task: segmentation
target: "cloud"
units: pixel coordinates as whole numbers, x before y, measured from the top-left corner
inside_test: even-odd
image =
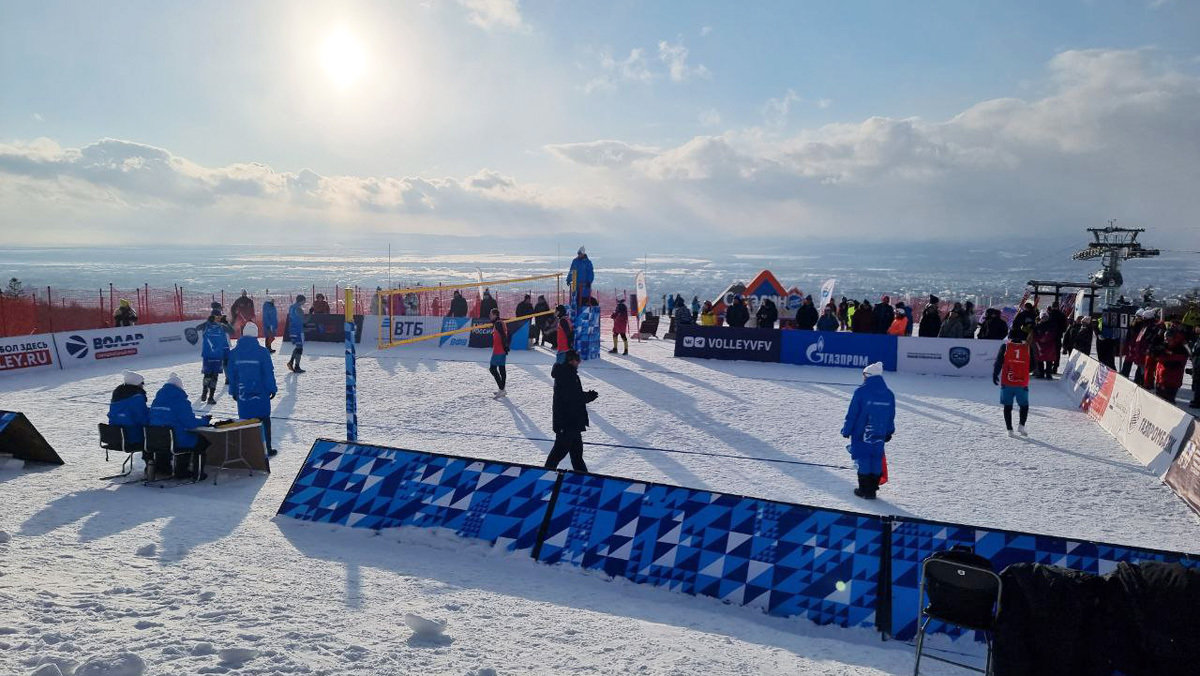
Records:
[[[505,29],[515,31],[525,30],[526,26],[520,13],[519,0],[456,0],[459,4],[468,10],[468,20],[473,24],[487,31],[499,29]]]
[[[1150,50],[1076,50],[1059,53],[1046,65],[1045,96],[1031,100],[1006,98],[983,101],[944,121],[874,117],[782,134],[782,123],[799,96],[792,91],[764,106],[765,125],[692,139],[673,147],[607,164],[576,155],[559,155],[584,165],[609,167],[614,180],[677,219],[721,229],[752,221],[765,231],[906,237],[992,237],[1006,233],[1072,232],[1110,217],[1132,220],[1198,240],[1190,224],[1200,205],[1194,186],[1200,182],[1200,117],[1200,77],[1175,70]]]
[[[39,113],[35,112],[31,114],[31,119],[37,122],[44,122],[44,117]]]
[[[701,126],[708,127],[715,127],[720,125],[722,119],[720,113],[714,108],[708,108],[710,109],[702,110],[698,115],[698,122]]]
[[[652,61],[643,48],[632,48],[627,58],[617,60],[608,49],[601,50],[599,57],[600,73],[593,77],[579,88],[587,95],[599,91],[614,91],[625,83],[649,84],[660,78],[666,78],[673,82],[681,83],[698,78],[710,78],[712,73],[703,65],[688,65],[689,50],[683,45],[681,37],[676,43],[661,41],[657,45],[658,62],[662,64],[664,70],[656,70]]]
[[[596,167],[619,167],[628,166],[637,160],[657,156],[658,150],[654,148],[634,145],[619,141],[599,140],[590,142],[567,144],[547,145],[546,149],[555,156],[578,164]]]
[[[26,211],[35,211],[34,205],[48,201],[86,205],[96,203],[126,210],[126,217],[183,210],[200,216],[231,212],[283,223],[299,218],[314,222],[378,218],[429,217],[441,224],[424,228],[434,231],[451,224],[463,232],[478,232],[502,222],[517,228],[542,227],[561,218],[566,211],[593,208],[573,201],[560,191],[522,184],[512,177],[487,169],[462,178],[325,176],[308,169],[285,173],[260,163],[243,163],[210,169],[154,146],[109,138],[78,148],[65,148],[46,138],[26,143],[0,144],[0,186],[5,187],[0,204],[20,202]]]
[[[582,89],[585,93],[590,94],[596,91],[611,91],[616,89],[621,82],[631,82],[647,84],[653,80],[654,76],[641,49],[632,49],[628,57],[619,61],[613,58],[610,52],[606,51],[601,52],[600,61],[602,73],[585,84]]]
[[[801,102],[802,98],[792,89],[788,89],[784,96],[777,98],[771,98],[764,104],[762,112],[763,118],[769,126],[780,127],[786,125],[793,104]]]
[[[713,26],[702,26],[699,32],[699,37],[706,37],[713,32]]]
[[[658,43],[659,57],[667,66],[670,79],[675,82],[683,82],[696,77],[705,78],[711,76],[708,70],[704,65],[688,66],[687,61],[689,50],[683,45],[681,37],[675,44],[664,40]]]

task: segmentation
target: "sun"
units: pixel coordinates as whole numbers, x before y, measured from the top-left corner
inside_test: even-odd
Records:
[[[360,80],[366,69],[367,56],[362,42],[349,32],[340,28],[326,38],[321,49],[321,62],[324,69],[336,86],[343,89],[348,88]]]

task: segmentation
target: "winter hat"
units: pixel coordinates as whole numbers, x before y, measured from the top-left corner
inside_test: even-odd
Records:
[[[306,301],[306,297],[302,294],[298,294],[296,297],[296,301],[302,303]]]
[[[120,307],[130,307],[130,301],[127,299],[120,299],[119,304]]]
[[[882,302],[886,304],[890,302],[890,298],[887,294],[882,297]]]
[[[168,376],[167,383],[175,386],[182,389],[182,381],[179,375],[175,372],[171,372]]]
[[[143,376],[133,371],[125,370],[122,375],[124,384],[134,386],[141,386],[144,382]]]
[[[581,245],[579,248],[577,253],[580,255],[586,255],[586,251],[585,247]]]
[[[257,325],[251,322],[244,325],[242,332],[242,336],[257,338],[259,334]]]
[[[880,362],[873,362],[863,369],[863,374],[868,377],[879,376],[883,375],[883,364]]]

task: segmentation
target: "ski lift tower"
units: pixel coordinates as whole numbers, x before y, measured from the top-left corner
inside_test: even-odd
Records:
[[[1132,259],[1153,257],[1160,255],[1160,250],[1144,248],[1137,240],[1138,235],[1146,230],[1142,228],[1123,228],[1115,226],[1115,220],[1111,220],[1106,228],[1088,228],[1094,239],[1086,248],[1075,253],[1071,258],[1079,260],[1101,259],[1102,269],[1094,273],[1091,278],[1093,282],[1104,289],[1106,305],[1111,306],[1116,304],[1124,280],[1120,269],[1123,261]]]

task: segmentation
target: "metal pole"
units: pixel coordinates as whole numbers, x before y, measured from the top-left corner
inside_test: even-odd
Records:
[[[345,354],[346,396],[346,441],[357,441],[358,435],[357,412],[355,346],[355,330],[352,289],[348,288],[345,291],[344,305],[345,309]]]
[[[53,309],[51,291],[51,287],[47,285],[47,317],[49,332],[53,333]]]

